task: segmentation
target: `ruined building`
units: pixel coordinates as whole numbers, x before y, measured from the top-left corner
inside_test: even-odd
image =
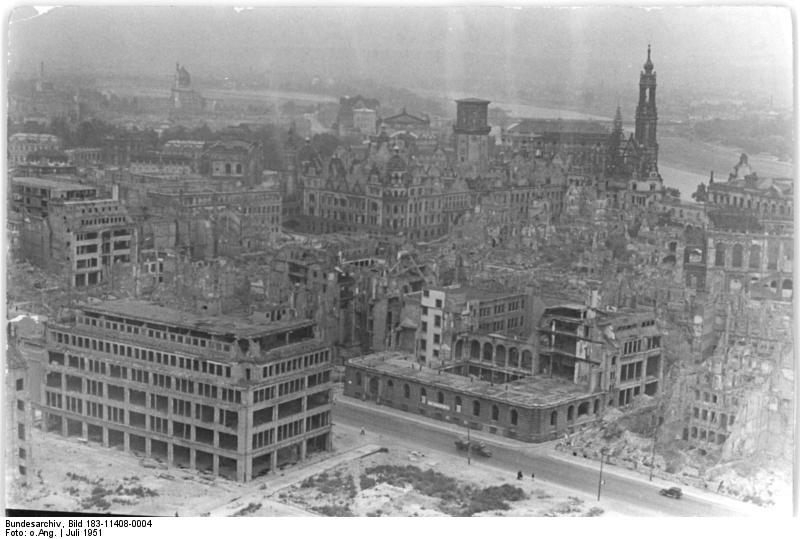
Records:
[[[31,396],[42,410],[45,430],[67,436],[78,436],[115,448],[133,451],[177,465],[204,470],[243,482],[305,459],[310,452],[331,450],[330,350],[315,335],[314,323],[305,319],[267,323],[222,316],[203,316],[172,310],[143,302],[126,300],[84,306],[72,316],[47,323],[47,360],[32,366],[43,383],[39,394]]]
[[[116,197],[116,193],[109,199],[96,198],[96,190],[86,185],[55,182],[36,178],[15,179],[15,185],[20,197],[19,204],[25,209],[27,217],[20,230],[22,257],[35,265],[60,276],[68,288],[79,288],[101,284],[114,278],[116,265],[135,263],[137,252],[137,237],[136,230],[124,206]]]

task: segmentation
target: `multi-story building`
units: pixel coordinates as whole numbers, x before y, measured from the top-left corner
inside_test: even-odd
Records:
[[[137,233],[125,207],[115,198],[109,199],[71,200],[60,199],[49,204],[47,214],[39,217],[32,216],[26,220],[20,234],[21,240],[21,255],[30,262],[51,272],[59,274],[70,287],[81,287],[97,285],[113,278],[113,267],[117,264],[135,263],[137,251]]]
[[[154,189],[148,191],[146,204],[150,209],[154,222],[172,221],[176,229],[176,244],[169,247],[186,250],[193,258],[212,258],[218,256],[234,256],[244,253],[266,250],[274,241],[276,236],[281,230],[281,196],[278,190],[265,188],[237,189],[232,186],[225,189],[202,188],[198,186],[193,188]],[[143,221],[145,228],[150,224]],[[148,229],[148,234],[154,233]]]
[[[728,181],[720,182],[711,180],[706,191],[705,198],[709,206],[714,208],[735,210],[755,216],[761,220],[769,222],[785,222],[793,220],[793,180],[789,178],[759,178],[749,167],[747,155],[742,153],[739,162],[730,173]]]
[[[78,436],[112,447],[133,451],[177,465],[203,470],[244,482],[308,458],[309,453],[331,449],[331,351],[315,337],[314,323],[307,320],[287,320],[266,323],[220,316],[204,316],[167,309],[140,301],[118,300],[82,307],[73,318],[50,322],[47,329],[47,360],[38,366],[44,383],[38,398],[46,430],[69,436]]]
[[[357,130],[355,111],[359,109],[367,109],[375,112],[376,116],[380,114],[380,103],[377,99],[364,97],[360,95],[352,97],[345,96],[340,98],[340,103],[336,121],[336,126],[339,136],[345,136],[362,132]],[[376,126],[374,125],[370,132],[374,132]],[[362,111],[361,116],[361,120],[365,119]]]
[[[621,312],[601,313],[594,308],[579,304],[564,304],[546,309],[540,321],[539,330],[540,339],[539,354],[533,371],[561,378],[576,384],[588,384],[591,389],[606,392],[608,406],[624,406],[632,403],[635,397],[644,394],[652,396],[659,393],[663,367],[661,354],[660,333],[653,313]]]
[[[791,221],[765,221],[745,210],[712,210],[709,214],[711,226],[706,233],[705,257],[706,275],[720,275],[723,292],[737,292],[743,290],[763,299],[781,299],[791,301],[793,294],[793,259],[794,241]]]
[[[98,193],[95,187],[63,179],[48,178],[14,177],[11,181],[11,199],[12,209],[28,216],[47,217],[51,205],[57,201],[69,201],[88,200],[97,198]]]
[[[329,167],[330,174],[327,178],[310,176],[304,178],[302,229],[314,233],[328,233],[342,231],[366,231],[374,234],[400,236],[416,241],[429,241],[444,235],[471,207],[468,187],[462,179],[434,176],[409,164],[396,149],[382,168],[377,166],[349,173],[340,157],[333,157]]]
[[[192,173],[192,161],[190,157],[178,155],[172,155],[165,152],[147,152],[147,153],[131,155],[129,167],[131,173],[136,174],[156,174],[179,175],[187,175]]]
[[[215,180],[222,180],[230,182],[231,186],[238,185],[254,186],[261,183],[262,165],[261,147],[258,143],[239,140],[223,140],[208,144],[204,152],[201,173],[206,175]]]
[[[99,166],[102,162],[103,156],[103,152],[102,148],[72,148],[64,150],[65,155],[66,154],[70,164],[79,167]]]
[[[596,121],[576,120],[525,119],[510,126],[502,131],[501,139],[504,151],[521,152],[538,159],[552,158],[558,154],[570,155],[574,164],[590,164],[600,172],[604,171],[609,133],[608,127]]]
[[[207,142],[199,140],[170,140],[165,143],[162,149],[163,154],[168,155],[185,157],[190,159],[191,167],[191,172],[195,174],[199,173],[202,161],[202,158]]]
[[[366,136],[371,135],[375,135],[377,130],[377,114],[375,110],[367,108],[357,108],[353,110],[353,129],[358,132]]]
[[[440,364],[460,359],[454,354],[456,342],[468,333],[501,334],[508,336],[523,336],[531,330],[529,310],[530,301],[526,293],[512,292],[494,292],[467,287],[455,286],[451,287],[424,289],[420,300],[421,312],[418,330],[417,357],[419,362],[428,365]]]
[[[413,356],[397,352],[381,352],[347,361],[344,394],[351,397],[376,401],[382,405],[448,422],[474,430],[480,430],[529,442],[540,442],[558,438],[583,426],[599,420],[605,410],[603,391],[545,376],[532,376],[500,382],[477,378],[470,373],[458,374],[462,367],[457,365],[442,369],[419,365]]]
[[[7,150],[8,154],[8,166],[12,167],[26,163],[29,155],[37,152],[62,150],[62,142],[59,136],[50,134],[15,133],[9,137]]]

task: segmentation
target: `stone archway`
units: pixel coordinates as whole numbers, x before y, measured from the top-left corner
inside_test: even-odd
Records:
[[[502,345],[496,345],[494,353],[494,363],[498,366],[505,367],[506,361],[506,348]]]
[[[470,346],[470,359],[480,360],[480,355],[481,347],[480,342],[476,340],[472,340]]]
[[[487,362],[491,362],[493,354],[491,353],[493,352],[491,343],[484,343],[483,347],[483,351],[481,359]]]
[[[519,368],[519,352],[517,348],[511,347],[508,352],[508,366],[512,368]]]

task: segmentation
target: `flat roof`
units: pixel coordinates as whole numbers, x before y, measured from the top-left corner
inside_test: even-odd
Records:
[[[424,366],[420,367],[411,355],[398,352],[381,352],[349,360],[348,364],[358,368],[362,368],[414,381],[432,387],[455,391],[468,395],[504,402],[518,407],[547,407],[602,394],[602,392],[590,392],[588,386],[580,386],[566,380],[542,375],[537,375],[505,384],[494,384],[490,382],[450,373]]]
[[[452,294],[465,295],[467,300],[486,300],[497,299],[505,297],[522,295],[526,294],[522,291],[509,291],[511,290],[496,291],[467,286],[453,287],[455,288],[445,287],[436,287],[429,289],[433,291],[441,291],[448,295]]]
[[[197,314],[164,307],[141,300],[120,299],[94,304],[87,304],[82,307],[83,311],[133,319],[165,325],[172,325],[215,334],[231,334],[243,338],[251,338],[273,333],[277,330],[290,330],[307,326],[313,322],[307,319],[297,320],[268,321],[261,323],[256,323],[244,318],[221,315],[210,316]]]
[[[85,190],[90,189],[97,190],[96,186],[69,181],[56,180],[44,178],[24,177],[13,177],[11,182],[16,183],[24,184],[35,187],[62,190]]]

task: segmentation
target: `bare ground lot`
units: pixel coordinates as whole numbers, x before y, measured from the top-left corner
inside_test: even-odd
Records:
[[[16,508],[143,515],[309,516],[318,515],[363,516],[441,516],[458,515],[491,516],[590,516],[604,514],[604,510],[586,496],[527,477],[519,482],[514,475],[489,467],[490,461],[475,461],[468,467],[465,460],[443,452],[419,453],[408,446],[396,445],[376,436],[360,436],[356,429],[337,425],[334,435],[334,447],[337,454],[371,443],[390,447],[389,451],[327,465],[328,459],[319,456],[309,462],[311,468],[293,467],[244,485],[192,471],[171,467],[118,451],[34,431],[34,452],[29,486],[7,485],[7,506]]]

